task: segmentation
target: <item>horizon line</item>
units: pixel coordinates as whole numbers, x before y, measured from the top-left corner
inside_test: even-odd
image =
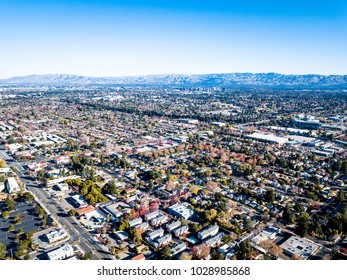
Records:
[[[122,78],[131,77],[166,76],[189,76],[208,75],[212,75],[235,74],[276,74],[286,76],[306,76],[310,75],[329,76],[347,76],[347,74],[331,74],[309,73],[294,73],[286,74],[278,72],[212,72],[208,73],[189,73],[191,74],[183,73],[176,73],[146,74],[139,74],[117,75],[113,76],[105,75],[100,76],[98,75],[87,75],[77,74],[59,73],[51,74],[53,73],[37,74],[30,74],[16,75],[8,77],[0,77],[0,80],[7,80],[15,78],[27,77],[34,76],[56,76],[61,75],[81,77],[96,78]]]

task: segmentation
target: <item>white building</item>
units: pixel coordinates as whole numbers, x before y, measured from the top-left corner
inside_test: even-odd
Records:
[[[141,217],[137,217],[139,218],[136,218],[132,220],[131,220],[128,222],[130,227],[132,228],[138,226],[136,225],[140,225],[143,221]]]
[[[60,229],[55,229],[46,234],[46,238],[47,238],[49,243],[53,243],[64,239],[68,237],[67,233],[64,230]]]
[[[169,220],[169,217],[165,215],[160,215],[162,216],[159,216],[151,220],[151,225],[157,227],[155,226],[159,226],[165,223]]]
[[[166,230],[170,232],[181,226],[181,222],[179,221],[174,221],[166,225]]]
[[[68,258],[74,256],[74,252],[73,247],[67,244],[65,246],[58,248],[57,249],[47,253],[47,256],[49,260],[63,260]]]
[[[15,178],[13,177],[9,177],[5,182],[5,189],[6,189],[8,193],[16,193],[20,191],[20,188]]]
[[[211,226],[200,231],[199,230],[198,236],[200,240],[201,238],[201,240],[211,236],[213,236],[217,234],[219,230],[219,226],[218,225],[215,225]]]
[[[186,219],[186,220],[190,218],[194,215],[194,211],[192,209],[188,208],[188,204],[186,203],[182,203],[180,204],[178,203],[168,207],[168,212],[177,217]]]
[[[160,212],[159,211],[156,211],[146,214],[144,218],[145,218],[145,221],[148,221],[155,218],[160,215]]]
[[[298,237],[299,236],[292,236],[279,246],[284,250],[284,252],[290,256],[295,255],[299,257],[304,260],[308,259],[309,257],[317,252],[320,247],[319,245],[307,239]]]
[[[154,240],[156,241],[151,244],[153,245],[157,248],[159,248],[164,245],[168,244],[172,239],[172,235],[171,234],[167,234],[163,236],[156,239]]]
[[[189,229],[190,228],[186,225],[183,226],[178,228],[177,228],[173,230],[173,234],[177,237],[178,237],[184,234],[188,233]]]
[[[185,242],[181,242],[172,247],[170,252],[171,254],[169,255],[173,256],[183,251],[187,248],[187,246]]]
[[[210,247],[215,247],[221,243],[222,241],[222,239],[224,235],[222,232],[221,232],[216,235],[204,240],[204,244]]]
[[[158,228],[158,229],[153,230],[147,233],[147,235],[150,240],[154,240],[154,239],[162,237],[164,234],[164,230],[162,228]]]

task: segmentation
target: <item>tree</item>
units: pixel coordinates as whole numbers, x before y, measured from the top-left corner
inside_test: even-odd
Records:
[[[210,247],[204,244],[202,244],[198,246],[197,249],[196,257],[199,259],[203,259],[208,257],[210,253]]]
[[[225,257],[223,253],[219,253],[218,250],[214,249],[212,252],[211,257],[212,260],[225,260]]]
[[[118,194],[118,190],[114,180],[109,181],[106,185],[105,185],[103,189],[108,193],[112,195],[117,194]]]
[[[286,205],[282,215],[282,218],[286,223],[291,224],[294,222],[295,217],[291,210],[291,207],[289,203],[287,204]]]
[[[0,160],[0,168],[5,168],[6,167],[6,163],[5,160],[1,159]]]
[[[140,229],[139,228],[135,228],[130,230],[130,235],[134,243],[141,243],[143,239],[142,238],[142,234]]]
[[[129,229],[129,224],[127,220],[121,220],[119,223],[119,227],[118,225],[119,230],[123,231],[127,229]]]
[[[13,196],[8,196],[5,200],[5,204],[8,211],[12,211],[16,209],[16,206],[12,197]]]
[[[171,253],[170,247],[168,245],[164,247],[160,252],[160,256],[162,260],[168,260],[172,257],[170,257]]]
[[[5,260],[7,256],[7,248],[6,248],[5,244],[1,243],[0,244],[0,260]]]
[[[11,225],[8,227],[8,232],[10,232],[14,230],[15,229],[13,224],[9,224]]]
[[[25,201],[29,202],[34,200],[34,197],[31,193],[27,192],[23,194],[23,197]]]
[[[275,200],[275,195],[273,189],[268,189],[265,194],[265,201],[268,202],[273,203]]]
[[[6,211],[3,211],[1,215],[2,215],[2,218],[7,218],[9,215],[9,211],[5,210]]]
[[[16,224],[22,223],[20,222],[22,221],[19,215],[17,213],[14,217],[14,220]]]
[[[235,254],[238,260],[246,260],[251,258],[252,249],[251,246],[250,242],[248,240],[246,241],[242,241],[237,245],[235,247]]]
[[[71,209],[68,211],[68,215],[71,216],[75,216],[77,213],[75,209]]]
[[[204,213],[204,217],[207,222],[210,222],[217,217],[217,211],[215,209],[211,209],[205,212]]]
[[[308,223],[309,214],[305,212],[301,212],[298,218],[297,219],[296,233],[302,237],[306,236],[308,233],[309,224]]]
[[[297,201],[294,206],[294,210],[300,213],[304,211],[302,205]]]
[[[191,255],[189,253],[185,252],[181,253],[181,254],[179,258],[179,260],[191,260]]]

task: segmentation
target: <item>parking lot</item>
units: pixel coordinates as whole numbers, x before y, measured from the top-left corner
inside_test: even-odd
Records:
[[[22,228],[24,233],[32,231],[34,232],[41,229],[41,218],[38,217],[35,211],[36,203],[20,202],[16,202],[16,206],[17,206],[16,210],[10,212],[9,217],[5,218],[0,217],[0,242],[6,245],[9,250],[16,247],[17,243],[14,236],[18,233],[18,229]],[[17,225],[14,219],[15,215],[19,215],[21,222]],[[14,226],[14,230],[8,233],[8,229],[11,224]]]

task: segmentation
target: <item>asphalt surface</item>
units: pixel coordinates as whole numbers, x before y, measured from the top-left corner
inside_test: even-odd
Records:
[[[7,166],[14,166],[20,179],[25,185],[28,191],[30,191],[35,197],[38,202],[43,206],[47,213],[51,215],[58,223],[70,236],[70,242],[75,241],[82,250],[86,253],[92,253],[92,259],[97,260],[109,260],[115,258],[106,250],[108,249],[98,243],[90,233],[79,224],[75,218],[67,215],[62,207],[54,200],[50,196],[45,190],[38,186],[38,184],[23,168],[20,164],[11,157],[9,157],[4,150],[0,150],[0,155],[6,154],[6,158]]]

